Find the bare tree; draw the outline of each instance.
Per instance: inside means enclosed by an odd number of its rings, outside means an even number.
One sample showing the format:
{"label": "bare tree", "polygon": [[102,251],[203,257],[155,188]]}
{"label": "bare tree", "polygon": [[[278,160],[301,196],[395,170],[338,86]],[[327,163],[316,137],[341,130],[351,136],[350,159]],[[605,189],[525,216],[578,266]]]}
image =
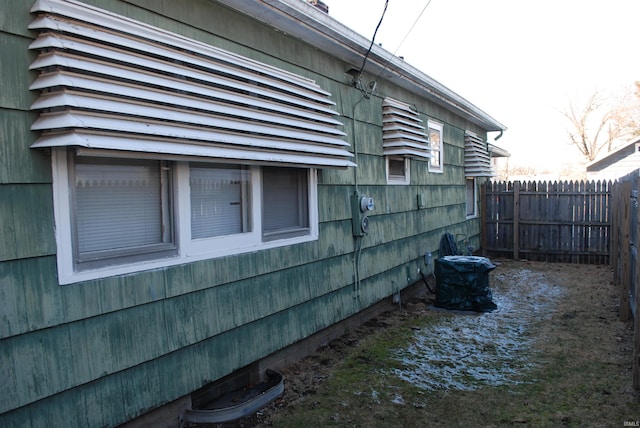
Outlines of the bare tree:
{"label": "bare tree", "polygon": [[570,127],[567,131],[570,143],[576,146],[586,161],[593,161],[603,149],[611,151],[619,144],[640,134],[640,82],[635,82],[635,92],[626,90],[617,96],[605,96],[596,91],[588,97],[584,104],[580,105],[575,102],[570,102],[567,111],[560,112],[570,121]]}
{"label": "bare tree", "polygon": [[640,80],[634,83],[634,90],[625,90],[619,100],[619,104],[615,110],[614,119],[615,122],[619,128],[620,137],[629,140],[640,136]]}
{"label": "bare tree", "polygon": [[582,106],[577,106],[574,101],[570,102],[567,111],[562,112],[565,117],[570,121],[571,127],[567,131],[571,144],[575,145],[588,162],[595,159],[600,151],[605,145],[609,145],[611,141],[611,137],[604,135],[610,130],[614,132],[613,125],[613,116],[611,112],[603,107],[605,103],[603,97],[596,91],[590,96]]}
{"label": "bare tree", "polygon": [[532,179],[536,176],[538,172],[535,166],[523,164],[510,165],[507,163],[505,168],[497,171],[496,179],[501,180],[509,181],[515,179],[525,180]]}

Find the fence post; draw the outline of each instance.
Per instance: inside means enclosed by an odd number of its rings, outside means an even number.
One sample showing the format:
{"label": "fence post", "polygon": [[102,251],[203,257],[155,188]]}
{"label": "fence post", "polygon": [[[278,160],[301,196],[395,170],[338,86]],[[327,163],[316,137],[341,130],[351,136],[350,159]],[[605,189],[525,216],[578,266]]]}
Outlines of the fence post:
{"label": "fence post", "polygon": [[628,321],[631,317],[631,311],[629,298],[630,292],[631,272],[629,260],[630,260],[630,226],[631,228],[630,209],[631,183],[627,181],[621,184],[621,196],[622,208],[620,214],[620,235],[619,235],[621,251],[621,268],[620,291],[620,321]]}
{"label": "fence post", "polygon": [[491,185],[491,181],[487,180],[482,184],[481,189],[481,202],[480,200],[481,208],[480,206],[482,218],[480,225],[481,253],[483,257],[487,256],[487,225],[488,220],[487,213],[487,200],[486,202],[487,194],[487,187]]}
{"label": "fence post", "polygon": [[[635,312],[633,322],[633,361],[632,365],[633,369],[632,373],[633,385],[633,389],[640,389],[640,296],[638,292],[638,279],[640,276],[640,254],[637,254],[635,261],[635,276],[631,278],[629,286],[633,288],[634,292],[633,293]],[[632,227],[635,227],[634,240],[633,244],[637,246],[640,235],[640,209],[635,209],[636,217],[637,218],[631,219]],[[640,178],[636,178],[635,185],[635,190],[640,190]],[[636,198],[635,203],[638,203]]]}
{"label": "fence post", "polygon": [[[636,312],[633,322],[633,372],[632,376],[634,389],[640,389],[640,296],[638,292],[638,279],[640,276],[640,255],[639,253],[635,260],[636,266],[635,273],[635,277],[631,278],[631,282],[630,286],[634,289],[633,297],[634,296]],[[636,227],[636,240],[640,239],[640,209],[636,209],[636,218],[632,219],[633,227]],[[636,182],[636,190],[640,185],[640,178]]]}
{"label": "fence post", "polygon": [[520,190],[520,181],[514,182],[513,197],[513,259],[518,261],[519,257],[519,219],[520,215],[519,212],[520,200],[519,196]]}
{"label": "fence post", "polygon": [[609,264],[613,269],[613,282],[614,286],[619,286],[619,222],[620,224],[619,215],[619,208],[620,200],[619,196],[620,186],[617,182],[610,185],[609,210],[610,225],[609,242]]}

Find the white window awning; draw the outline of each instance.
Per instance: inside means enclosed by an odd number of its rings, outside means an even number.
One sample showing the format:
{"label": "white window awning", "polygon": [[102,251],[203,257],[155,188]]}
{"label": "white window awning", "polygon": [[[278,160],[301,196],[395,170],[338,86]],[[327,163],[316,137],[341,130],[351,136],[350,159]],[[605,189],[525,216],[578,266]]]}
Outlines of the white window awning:
{"label": "white window awning", "polygon": [[41,112],[32,129],[42,133],[32,147],[76,146],[112,150],[139,151],[242,161],[271,162],[326,168],[355,166],[350,153],[330,95],[312,80],[119,15],[114,14],[76,1],[38,0],[31,11],[40,14],[28,27],[41,33],[29,48],[41,52],[30,68],[42,72],[30,88],[43,91],[31,108]]}
{"label": "white window awning", "polygon": [[383,111],[383,154],[387,156],[399,156],[423,158],[431,158],[429,141],[425,131],[425,127],[421,125],[422,121],[419,117],[417,111],[408,104],[402,102],[391,98],[385,98],[382,103]]}
{"label": "white window awning", "polygon": [[487,143],[475,134],[467,131],[465,134],[465,150],[464,154],[465,166],[465,176],[470,177],[479,177],[483,176],[487,177],[496,176],[491,165],[491,159]]}

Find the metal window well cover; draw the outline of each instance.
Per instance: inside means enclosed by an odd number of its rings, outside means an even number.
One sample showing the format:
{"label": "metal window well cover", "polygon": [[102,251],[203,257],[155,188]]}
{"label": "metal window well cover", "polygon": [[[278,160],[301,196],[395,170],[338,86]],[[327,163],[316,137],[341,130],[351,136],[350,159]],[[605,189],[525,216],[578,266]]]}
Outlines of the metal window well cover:
{"label": "metal window well cover", "polygon": [[277,371],[266,369],[267,379],[253,387],[248,389],[236,390],[223,395],[208,405],[206,409],[188,409],[182,414],[180,427],[192,424],[206,424],[227,422],[239,419],[250,415],[256,412],[282,395],[284,391],[284,377]]}
{"label": "metal window well cover", "polygon": [[484,312],[489,312],[497,309],[497,305],[492,300],[492,294],[489,285],[489,272],[496,267],[488,258],[475,256],[445,256],[435,260],[436,292],[436,298],[433,306],[442,309]]}

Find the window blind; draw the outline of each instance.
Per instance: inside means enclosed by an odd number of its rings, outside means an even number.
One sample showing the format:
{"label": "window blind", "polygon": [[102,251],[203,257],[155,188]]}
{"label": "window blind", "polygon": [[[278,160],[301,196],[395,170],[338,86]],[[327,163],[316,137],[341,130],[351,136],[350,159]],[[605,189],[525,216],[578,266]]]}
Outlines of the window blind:
{"label": "window blind", "polygon": [[140,161],[117,165],[85,160],[77,157],[75,165],[74,190],[77,257],[80,261],[93,259],[98,253],[102,256],[110,252],[116,255],[132,252],[145,247],[164,244],[170,241],[170,224],[162,217],[169,211],[167,198],[163,188],[160,161]]}
{"label": "window blind", "polygon": [[308,196],[308,171],[291,168],[263,168],[263,235],[266,237],[290,232],[307,231],[309,227]]}
{"label": "window blind", "polygon": [[190,169],[191,209],[191,231],[192,239],[234,234],[248,231],[248,199],[247,195],[249,184],[249,178],[248,171],[239,166],[223,167],[202,165],[197,167],[192,165]]}

